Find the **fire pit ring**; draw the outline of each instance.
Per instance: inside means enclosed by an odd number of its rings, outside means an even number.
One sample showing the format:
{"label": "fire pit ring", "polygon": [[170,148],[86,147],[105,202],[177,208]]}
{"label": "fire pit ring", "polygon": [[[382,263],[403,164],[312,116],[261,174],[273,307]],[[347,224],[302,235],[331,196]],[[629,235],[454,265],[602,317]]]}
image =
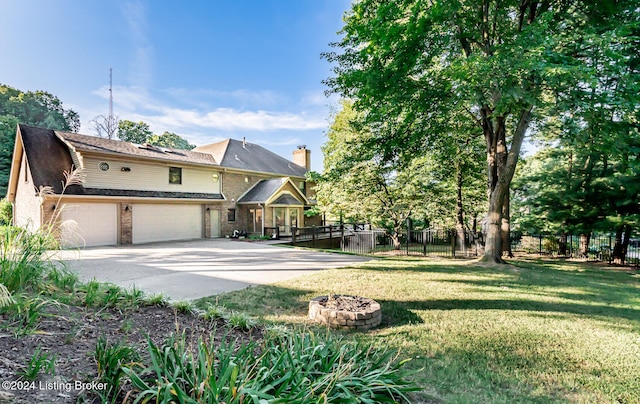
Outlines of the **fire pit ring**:
{"label": "fire pit ring", "polygon": [[343,329],[368,330],[381,324],[381,308],[379,303],[372,299],[357,296],[343,295],[331,295],[329,296],[320,296],[313,299],[309,302],[309,319],[317,323],[328,325],[330,328]]}

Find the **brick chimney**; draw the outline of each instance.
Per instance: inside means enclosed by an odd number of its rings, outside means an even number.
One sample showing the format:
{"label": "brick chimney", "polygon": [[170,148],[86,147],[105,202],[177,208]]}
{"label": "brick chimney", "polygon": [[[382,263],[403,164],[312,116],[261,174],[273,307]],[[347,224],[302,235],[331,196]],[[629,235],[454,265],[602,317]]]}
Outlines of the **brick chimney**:
{"label": "brick chimney", "polygon": [[305,168],[307,171],[311,171],[311,159],[310,157],[311,151],[306,148],[306,145],[299,145],[296,150],[293,151],[293,161],[295,164]]}

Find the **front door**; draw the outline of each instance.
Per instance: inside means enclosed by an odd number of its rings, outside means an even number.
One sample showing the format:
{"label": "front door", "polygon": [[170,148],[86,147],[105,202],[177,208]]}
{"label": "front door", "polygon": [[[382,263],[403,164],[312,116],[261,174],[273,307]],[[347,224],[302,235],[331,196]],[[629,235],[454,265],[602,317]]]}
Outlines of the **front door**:
{"label": "front door", "polygon": [[212,210],[214,209],[210,210],[210,237],[213,238],[217,238],[221,237],[220,224],[220,211],[218,210]]}
{"label": "front door", "polygon": [[294,207],[273,207],[274,226],[279,228],[280,235],[289,236],[291,235],[291,227],[299,227],[300,223],[300,208]]}

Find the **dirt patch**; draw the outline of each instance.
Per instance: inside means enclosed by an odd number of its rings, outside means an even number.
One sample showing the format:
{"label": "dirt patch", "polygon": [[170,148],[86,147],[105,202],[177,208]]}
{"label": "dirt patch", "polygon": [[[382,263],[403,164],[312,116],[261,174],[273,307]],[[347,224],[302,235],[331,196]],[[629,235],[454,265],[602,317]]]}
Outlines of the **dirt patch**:
{"label": "dirt patch", "polygon": [[373,302],[372,299],[357,296],[341,295],[331,295],[324,299],[319,300],[319,304],[325,307],[339,311],[345,311],[356,312],[369,310]]}
{"label": "dirt patch", "polygon": [[[157,343],[163,343],[172,332],[184,332],[188,339],[195,341],[200,337],[208,340],[212,335],[218,343],[223,340],[236,340],[245,341],[261,339],[262,333],[259,329],[248,332],[231,328],[222,320],[207,321],[193,314],[177,313],[173,308],[159,307],[143,307],[125,312],[109,309],[98,310],[64,305],[51,305],[46,308],[46,314],[42,319],[35,333],[22,336],[15,336],[15,329],[6,326],[7,318],[0,315],[0,381],[5,382],[0,390],[0,402],[2,402],[2,392],[8,392],[13,395],[8,402],[15,403],[67,403],[76,401],[99,403],[99,398],[91,392],[75,388],[78,383],[91,383],[97,380],[97,366],[94,356],[97,340],[101,336],[111,343],[122,341],[134,347],[144,358],[147,354],[147,336]],[[40,374],[33,385],[20,388],[17,383],[7,389],[5,383],[21,380],[20,371],[24,369],[38,348],[56,361],[54,375]]]}

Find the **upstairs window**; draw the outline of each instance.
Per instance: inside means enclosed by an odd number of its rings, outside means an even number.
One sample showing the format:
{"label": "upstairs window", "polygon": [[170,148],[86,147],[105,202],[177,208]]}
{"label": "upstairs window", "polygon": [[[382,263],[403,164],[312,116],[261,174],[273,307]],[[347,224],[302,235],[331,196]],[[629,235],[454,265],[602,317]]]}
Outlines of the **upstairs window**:
{"label": "upstairs window", "polygon": [[179,167],[169,167],[169,183],[172,184],[181,184],[182,182],[182,169]]}

